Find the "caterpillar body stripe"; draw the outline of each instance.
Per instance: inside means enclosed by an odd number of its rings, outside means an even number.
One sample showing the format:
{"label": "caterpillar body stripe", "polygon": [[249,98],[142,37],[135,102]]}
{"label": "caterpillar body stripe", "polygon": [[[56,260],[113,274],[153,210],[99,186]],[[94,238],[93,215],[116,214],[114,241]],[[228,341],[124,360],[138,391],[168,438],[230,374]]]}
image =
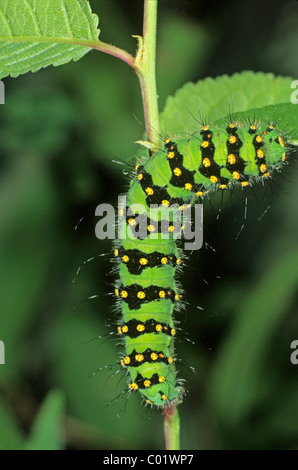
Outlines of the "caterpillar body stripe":
{"label": "caterpillar body stripe", "polygon": [[126,217],[123,232],[119,238],[114,253],[117,263],[119,278],[116,284],[115,292],[122,314],[122,318],[117,331],[118,335],[123,338],[125,351],[120,361],[121,366],[129,372],[130,378],[128,390],[138,390],[148,404],[162,407],[172,402],[180,402],[184,391],[181,382],[178,378],[175,364],[174,341],[176,330],[173,314],[181,305],[181,294],[175,276],[180,267],[181,255],[174,236],[170,233],[166,239],[162,237],[160,213],[152,220],[151,204],[156,204],[162,208],[162,217],[172,218],[169,212],[171,204],[178,204],[183,212],[184,205],[201,199],[208,194],[218,190],[227,190],[232,186],[247,187],[254,182],[267,180],[284,165],[288,158],[289,149],[285,135],[271,123],[226,121],[222,128],[203,125],[199,131],[186,138],[166,138],[162,146],[156,154],[135,168],[135,175],[131,182],[126,201],[127,207],[146,207],[144,218],[150,213],[151,220],[142,239],[133,236],[133,229],[136,219],[132,216]]}

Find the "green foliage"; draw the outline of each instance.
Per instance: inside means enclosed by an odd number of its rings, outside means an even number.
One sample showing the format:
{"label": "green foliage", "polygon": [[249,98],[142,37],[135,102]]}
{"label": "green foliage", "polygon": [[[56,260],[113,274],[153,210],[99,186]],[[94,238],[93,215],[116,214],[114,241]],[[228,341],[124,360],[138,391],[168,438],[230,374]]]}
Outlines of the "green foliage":
{"label": "green foliage", "polygon": [[88,41],[98,40],[98,19],[91,11],[89,3],[85,0],[0,0],[0,55],[1,59],[0,72],[0,78],[10,75],[16,77],[29,71],[35,72],[44,67],[64,64],[72,60],[78,60],[89,51]]}
{"label": "green foliage", "polygon": [[[297,407],[297,397],[298,385],[294,378],[294,372],[287,377],[284,373],[286,369],[290,369],[289,360],[290,342],[286,347],[279,360],[284,372],[276,367],[274,375],[269,372],[268,365],[271,361],[276,365],[277,358],[274,341],[290,309],[295,301],[296,289],[298,281],[298,246],[294,244],[291,250],[274,260],[267,261],[267,266],[262,275],[256,276],[255,286],[249,284],[246,295],[242,299],[240,311],[222,349],[212,377],[213,383],[211,400],[221,421],[230,432],[239,431],[253,419],[252,403],[257,404],[259,410],[257,434],[253,438],[255,447],[263,432],[264,435],[276,432],[277,422],[283,429],[282,440],[294,439],[298,432],[298,424],[297,420],[286,430],[285,424],[289,418],[289,403],[293,408],[293,412]],[[275,414],[267,408],[268,395],[273,399],[276,405]],[[267,302],[263,301],[265,294]]]}
{"label": "green foliage", "polygon": [[7,408],[1,400],[0,405],[0,424],[1,422],[0,431],[0,450],[19,450],[22,445],[24,437],[21,431],[18,426],[17,420],[15,419]]}
{"label": "green foliage", "polygon": [[[215,79],[209,78],[201,80],[196,83],[187,83],[176,92],[174,96],[167,99],[165,108],[161,116],[162,128],[166,129],[168,133],[179,133],[183,128],[183,132],[193,133],[197,126],[194,117],[202,121],[214,122],[220,118],[225,116],[230,112],[239,112],[251,109],[264,107],[272,104],[289,103],[292,91],[291,87],[291,83],[293,79],[284,77],[276,77],[272,74],[258,73],[254,73],[250,71],[246,71],[241,73],[237,73],[230,77],[224,75]],[[293,110],[296,107],[292,105]]]}
{"label": "green foliage", "polygon": [[62,414],[64,406],[62,393],[57,391],[53,391],[49,393],[42,406],[34,423],[32,433],[21,450],[63,450],[63,429]]}

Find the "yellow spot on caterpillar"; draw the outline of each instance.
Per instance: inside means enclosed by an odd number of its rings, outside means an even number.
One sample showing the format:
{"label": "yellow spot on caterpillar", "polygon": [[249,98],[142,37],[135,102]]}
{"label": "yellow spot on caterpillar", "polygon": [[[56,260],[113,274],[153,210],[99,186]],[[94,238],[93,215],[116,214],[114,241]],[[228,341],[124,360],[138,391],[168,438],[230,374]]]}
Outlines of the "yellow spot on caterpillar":
{"label": "yellow spot on caterpillar", "polygon": [[121,297],[123,298],[127,298],[128,296],[128,292],[124,290],[121,292]]}
{"label": "yellow spot on caterpillar", "polygon": [[133,219],[131,217],[128,221],[128,223],[130,226],[134,226],[136,223],[137,222]]}
{"label": "yellow spot on caterpillar", "polygon": [[216,176],[212,175],[210,178],[210,181],[213,183],[217,183],[218,182],[218,178]]}
{"label": "yellow spot on caterpillar", "polygon": [[162,265],[163,264],[167,264],[168,260],[167,257],[163,257],[161,260]]}
{"label": "yellow spot on caterpillar", "polygon": [[147,388],[151,386],[151,384],[150,379],[149,381],[148,379],[144,381],[144,385],[146,389]]}
{"label": "yellow spot on caterpillar", "polygon": [[165,144],[167,144],[171,142],[171,140],[172,139],[168,138],[165,140]]}
{"label": "yellow spot on caterpillar", "polygon": [[122,328],[119,326],[117,329],[118,333],[121,334],[122,334]]}
{"label": "yellow spot on caterpillar", "polygon": [[141,291],[140,291],[137,293],[137,297],[140,299],[144,299],[146,296],[145,292]]}
{"label": "yellow spot on caterpillar", "polygon": [[131,364],[130,363],[130,358],[131,357],[127,356],[123,358],[123,361],[125,365]]}
{"label": "yellow spot on caterpillar", "polygon": [[168,363],[171,364],[173,364],[173,358],[170,356],[168,359]]}
{"label": "yellow spot on caterpillar", "polygon": [[272,130],[275,128],[273,125],[269,125],[268,128]]}
{"label": "yellow spot on caterpillar", "polygon": [[270,177],[270,173],[268,172],[263,174],[263,178],[267,178]]}
{"label": "yellow spot on caterpillar", "polygon": [[286,153],[284,152],[282,156],[282,161],[283,163],[286,159]]}
{"label": "yellow spot on caterpillar", "polygon": [[146,399],[146,403],[147,403],[151,405],[154,403],[148,399]]}
{"label": "yellow spot on caterpillar", "polygon": [[174,231],[174,226],[169,226],[168,230],[170,234],[171,233]]}
{"label": "yellow spot on caterpillar", "polygon": [[147,229],[149,232],[154,232],[155,230],[155,226],[153,225],[149,225],[148,224]]}
{"label": "yellow spot on caterpillar", "polygon": [[209,130],[209,126],[207,125],[206,125],[202,127],[202,130],[205,131]]}
{"label": "yellow spot on caterpillar", "polygon": [[175,301],[178,301],[179,300],[179,296],[177,293],[175,296]]}
{"label": "yellow spot on caterpillar", "polygon": [[158,324],[156,326],[156,331],[158,332],[162,331],[162,325]]}
{"label": "yellow spot on caterpillar", "polygon": [[229,154],[228,157],[228,163],[231,164],[235,164],[236,160],[236,158],[234,154]]}
{"label": "yellow spot on caterpillar", "polygon": [[177,331],[173,328],[172,330],[171,328],[171,335],[174,336],[175,336],[176,332]]}
{"label": "yellow spot on caterpillar", "polygon": [[161,394],[161,399],[165,401],[166,399],[167,401],[167,397],[164,393],[162,396]]}
{"label": "yellow spot on caterpillar", "polygon": [[203,141],[201,145],[201,147],[206,148],[209,146],[209,141]]}
{"label": "yellow spot on caterpillar", "polygon": [[119,296],[119,289],[116,288],[115,291],[115,295],[118,296]]}
{"label": "yellow spot on caterpillar", "polygon": [[259,170],[260,168],[261,173],[265,173],[267,170],[267,166],[265,164],[261,164],[263,165],[260,165]]}
{"label": "yellow spot on caterpillar", "polygon": [[148,264],[148,260],[145,258],[140,258],[139,262],[141,265],[145,265]]}
{"label": "yellow spot on caterpillar", "polygon": [[191,190],[192,189],[192,185],[190,183],[186,183],[185,185],[185,189],[187,190]]}
{"label": "yellow spot on caterpillar", "polygon": [[158,356],[154,351],[150,356],[153,361],[156,361],[158,358]]}
{"label": "yellow spot on caterpillar", "polygon": [[235,128],[235,124],[231,122],[230,124],[229,122],[229,127],[231,128]]}
{"label": "yellow spot on caterpillar", "polygon": [[245,187],[249,185],[250,184],[246,181],[242,181],[244,182],[241,182],[242,187]]}
{"label": "yellow spot on caterpillar", "polygon": [[153,189],[149,187],[148,186],[145,190],[145,191],[147,194],[148,195],[153,195],[154,193]]}
{"label": "yellow spot on caterpillar", "polygon": [[135,356],[135,360],[138,362],[141,362],[145,359],[144,358],[143,354],[136,354]]}
{"label": "yellow spot on caterpillar", "polygon": [[141,172],[137,177],[138,180],[142,180],[143,176],[143,175]]}
{"label": "yellow spot on caterpillar", "polygon": [[117,257],[119,254],[119,250],[117,249],[114,250],[114,255]]}
{"label": "yellow spot on caterpillar", "polygon": [[160,376],[159,378],[159,382],[162,383],[166,380],[164,376]]}
{"label": "yellow spot on caterpillar", "polygon": [[125,333],[129,332],[128,331],[128,329],[127,325],[124,325],[122,328],[122,332]]}
{"label": "yellow spot on caterpillar", "polygon": [[259,135],[256,136],[256,141],[257,143],[261,143],[263,140],[261,136]]}
{"label": "yellow spot on caterpillar", "polygon": [[165,291],[161,290],[159,293],[159,297],[162,298],[164,298],[166,296]]}
{"label": "yellow spot on caterpillar", "polygon": [[170,159],[174,158],[175,155],[174,152],[173,153],[172,151],[168,153],[168,158]]}
{"label": "yellow spot on caterpillar", "polygon": [[168,200],[163,200],[162,203],[163,206],[168,207],[169,207],[170,203]]}
{"label": "yellow spot on caterpillar", "polygon": [[229,141],[232,145],[233,144],[237,141],[237,137],[233,135],[229,137]]}
{"label": "yellow spot on caterpillar", "polygon": [[179,257],[176,261],[176,264],[179,265],[181,264],[181,260]]}
{"label": "yellow spot on caterpillar", "polygon": [[202,164],[204,165],[202,166],[209,167],[210,167],[211,163],[209,158],[204,158]]}
{"label": "yellow spot on caterpillar", "polygon": [[238,180],[240,179],[240,173],[236,171],[235,170],[232,174],[233,179]]}
{"label": "yellow spot on caterpillar", "polygon": [[218,187],[220,187],[220,189],[226,189],[227,187],[227,185],[226,184],[222,184]]}
{"label": "yellow spot on caterpillar", "polygon": [[196,196],[199,197],[200,197],[204,194],[203,193],[202,191],[198,191],[197,193],[196,191]]}
{"label": "yellow spot on caterpillar", "polygon": [[129,389],[132,390],[137,390],[138,389],[138,385],[135,383],[132,383],[128,384]]}
{"label": "yellow spot on caterpillar", "polygon": [[257,152],[257,157],[260,158],[264,158],[264,151],[260,149],[258,149]]}
{"label": "yellow spot on caterpillar", "polygon": [[122,261],[126,263],[129,261],[129,257],[126,255],[125,254],[122,258]]}
{"label": "yellow spot on caterpillar", "polygon": [[136,164],[135,167],[136,172],[137,171],[139,167],[139,164]]}
{"label": "yellow spot on caterpillar", "polygon": [[173,172],[176,176],[180,176],[182,172],[181,173],[181,168],[180,170],[177,166],[173,171]]}
{"label": "yellow spot on caterpillar", "polygon": [[279,143],[283,148],[285,146],[284,141],[284,140],[280,135],[278,138]]}
{"label": "yellow spot on caterpillar", "polygon": [[252,130],[256,130],[256,126],[254,125],[250,125],[250,129]]}
{"label": "yellow spot on caterpillar", "polygon": [[138,324],[136,330],[137,328],[137,331],[141,332],[145,330],[145,326],[142,324]]}

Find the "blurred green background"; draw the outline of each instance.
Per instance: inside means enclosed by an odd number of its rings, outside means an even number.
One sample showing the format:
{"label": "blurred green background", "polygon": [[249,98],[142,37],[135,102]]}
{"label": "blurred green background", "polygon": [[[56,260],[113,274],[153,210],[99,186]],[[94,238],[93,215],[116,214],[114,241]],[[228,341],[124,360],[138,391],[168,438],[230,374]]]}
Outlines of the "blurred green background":
{"label": "blurred green background", "polygon": [[[111,243],[95,238],[95,207],[102,202],[116,204],[118,194],[126,190],[137,147],[134,142],[142,137],[144,128],[139,86],[136,77],[126,64],[98,52],[91,52],[79,62],[4,81],[6,88],[6,104],[0,108],[0,255],[1,271],[0,294],[0,339],[5,343],[6,365],[0,365],[0,449],[38,448],[67,449],[163,449],[161,415],[141,407],[138,395],[108,403],[125,388],[126,377],[107,368],[88,378],[97,368],[115,364],[119,356],[114,339],[95,339],[108,333],[115,321],[112,292],[113,278],[110,262]],[[290,343],[298,337],[298,268],[297,165],[294,161],[273,184],[249,192],[247,204],[243,192],[206,202],[204,213],[204,248],[190,256],[183,280],[187,302],[185,311],[179,315],[182,330],[177,341],[180,376],[185,379],[188,392],[180,408],[182,449],[267,449],[298,448],[298,366],[290,363]],[[246,70],[270,72],[298,77],[297,47],[298,3],[293,1],[266,0],[262,2],[161,0],[159,10],[158,49],[158,84],[160,111],[164,106],[167,97],[186,82]],[[99,16],[101,39],[135,52],[136,43],[131,34],[141,34],[143,2],[139,0],[92,0],[90,5]],[[84,265],[73,283],[78,267],[92,256],[96,259]]]}

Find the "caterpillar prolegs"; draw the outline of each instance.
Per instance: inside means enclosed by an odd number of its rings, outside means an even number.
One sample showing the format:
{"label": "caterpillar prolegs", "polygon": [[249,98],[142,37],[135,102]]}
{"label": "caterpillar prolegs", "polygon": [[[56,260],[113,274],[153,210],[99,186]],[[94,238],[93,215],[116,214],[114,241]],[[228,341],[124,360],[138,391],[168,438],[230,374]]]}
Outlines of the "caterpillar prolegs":
{"label": "caterpillar prolegs", "polygon": [[[120,209],[120,217],[125,217],[122,226],[114,253],[118,264],[119,274],[115,292],[122,314],[122,319],[118,326],[118,335],[124,339],[125,353],[120,362],[122,367],[128,370],[131,378],[127,389],[139,391],[147,403],[161,407],[181,400],[183,393],[181,381],[177,377],[174,349],[175,325],[173,314],[181,304],[180,292],[175,279],[175,275],[181,264],[180,251],[177,247],[172,214],[170,210],[173,205],[179,208],[181,217],[186,206],[202,200],[206,195],[218,190],[228,190],[234,186],[245,188],[256,182],[270,179],[273,173],[279,171],[288,158],[288,148],[285,135],[275,127],[274,123],[224,121],[224,126],[211,128],[207,125],[202,125],[200,130],[188,137],[166,138],[158,152],[152,157],[135,167],[135,174],[127,194],[125,206]],[[135,230],[140,218],[146,223],[141,237]],[[162,228],[163,218],[168,218],[167,235]]]}

